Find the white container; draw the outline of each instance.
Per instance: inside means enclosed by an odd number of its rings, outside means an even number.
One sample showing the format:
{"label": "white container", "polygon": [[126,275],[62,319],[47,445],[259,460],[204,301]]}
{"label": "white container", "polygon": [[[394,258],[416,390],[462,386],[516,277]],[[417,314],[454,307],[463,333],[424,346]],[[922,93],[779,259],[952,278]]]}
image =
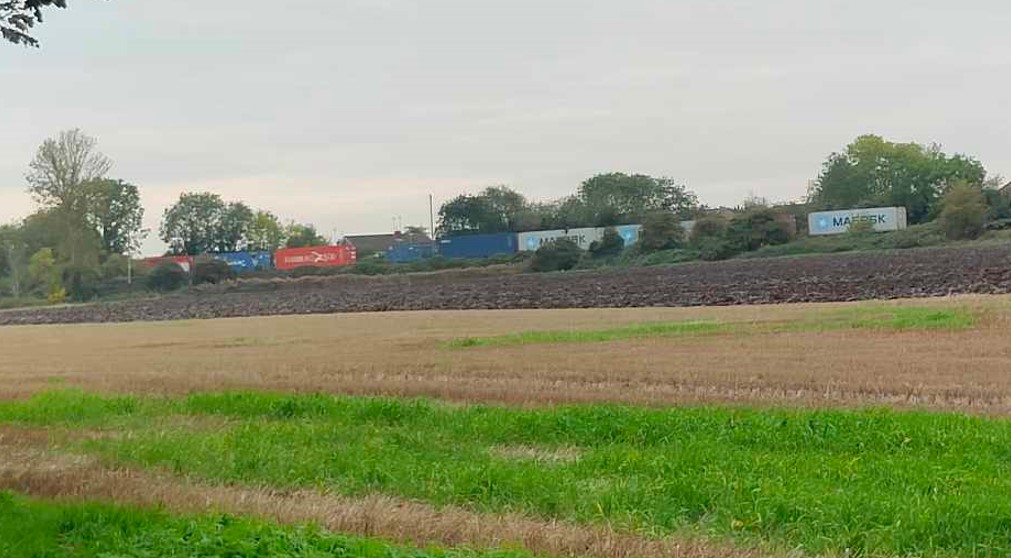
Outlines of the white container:
{"label": "white container", "polygon": [[885,207],[881,208],[872,208],[819,212],[808,214],[809,234],[815,236],[843,234],[850,230],[850,225],[855,222],[870,222],[873,226],[873,230],[877,232],[884,232],[900,230],[907,228],[907,213],[905,207]]}
{"label": "white container", "polygon": [[535,251],[543,245],[556,239],[565,238],[572,240],[583,250],[588,250],[592,242],[601,240],[603,235],[604,228],[578,228],[576,229],[558,230],[525,232],[518,234],[518,245],[519,251]]}

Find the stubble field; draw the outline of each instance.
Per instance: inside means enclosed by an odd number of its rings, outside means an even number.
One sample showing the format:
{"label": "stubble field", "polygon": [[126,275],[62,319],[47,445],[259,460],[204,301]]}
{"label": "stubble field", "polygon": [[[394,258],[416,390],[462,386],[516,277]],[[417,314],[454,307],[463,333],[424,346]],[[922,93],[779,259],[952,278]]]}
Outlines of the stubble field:
{"label": "stubble field", "polygon": [[1011,296],[965,296],[888,302],[687,308],[460,311],[265,317],[165,322],[0,328],[0,492],[0,547],[4,556],[68,555],[303,556],[435,555],[610,556],[996,556],[1010,553],[1011,425],[1003,418],[1011,408]]}

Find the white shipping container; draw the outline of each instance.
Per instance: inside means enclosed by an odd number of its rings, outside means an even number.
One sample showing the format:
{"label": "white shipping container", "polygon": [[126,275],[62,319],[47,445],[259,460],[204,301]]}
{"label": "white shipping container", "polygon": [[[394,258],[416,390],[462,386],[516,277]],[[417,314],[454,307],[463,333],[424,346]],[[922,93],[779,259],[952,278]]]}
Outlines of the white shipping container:
{"label": "white shipping container", "polygon": [[558,230],[525,232],[518,234],[518,244],[519,251],[535,251],[541,246],[556,239],[567,238],[575,242],[582,250],[588,250],[592,242],[601,240],[603,235],[604,228],[578,228],[576,229]]}
{"label": "white shipping container", "polygon": [[877,232],[884,232],[900,230],[907,228],[907,213],[905,207],[885,207],[819,212],[808,214],[809,234],[813,236],[842,234],[848,232],[851,224],[857,222],[870,222],[873,226],[873,230]]}

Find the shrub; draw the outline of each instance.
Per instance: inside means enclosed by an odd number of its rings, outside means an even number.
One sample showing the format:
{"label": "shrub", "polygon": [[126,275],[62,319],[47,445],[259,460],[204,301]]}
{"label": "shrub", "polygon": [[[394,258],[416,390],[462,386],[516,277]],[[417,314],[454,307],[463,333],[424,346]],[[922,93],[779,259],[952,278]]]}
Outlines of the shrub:
{"label": "shrub", "polygon": [[943,200],[939,223],[946,237],[950,240],[959,240],[976,238],[984,231],[989,210],[985,196],[980,188],[963,182],[954,185],[945,196]]}
{"label": "shrub", "polygon": [[690,242],[694,245],[699,245],[704,242],[713,239],[721,239],[725,236],[727,229],[727,221],[723,218],[716,215],[707,215],[699,218],[695,221],[691,231]]}
{"label": "shrub", "polygon": [[601,240],[592,242],[589,251],[594,258],[598,258],[613,257],[621,254],[625,247],[625,241],[614,227],[605,229]]}
{"label": "shrub", "polygon": [[188,274],[177,263],[166,262],[153,269],[148,275],[146,279],[146,285],[151,290],[161,292],[170,292],[181,288],[187,284],[189,280]]}
{"label": "shrub", "polygon": [[680,223],[680,219],[676,214],[668,212],[658,212],[647,215],[643,221],[642,232],[642,237],[640,241],[640,247],[643,252],[649,252],[673,249],[683,247],[686,233]]}
{"label": "shrub", "polygon": [[874,224],[870,220],[856,219],[851,222],[847,229],[847,233],[851,235],[860,236],[871,234],[875,232]]}
{"label": "shrub", "polygon": [[214,259],[195,262],[193,268],[193,284],[197,285],[204,284],[216,284],[236,278],[236,274],[226,262]]}
{"label": "shrub", "polygon": [[757,207],[748,210],[732,218],[728,226],[727,237],[733,248],[738,252],[753,251],[766,246],[789,243],[793,234],[783,215],[770,208]]}
{"label": "shrub", "polygon": [[564,238],[560,238],[544,244],[535,253],[530,265],[531,270],[537,272],[563,271],[573,269],[579,262],[583,255],[583,251],[574,241]]}
{"label": "shrub", "polygon": [[97,293],[97,284],[100,278],[100,268],[83,265],[77,266],[68,266],[62,270],[62,284],[66,287],[60,290],[64,291],[63,298],[69,297],[77,301],[84,301],[93,299]]}

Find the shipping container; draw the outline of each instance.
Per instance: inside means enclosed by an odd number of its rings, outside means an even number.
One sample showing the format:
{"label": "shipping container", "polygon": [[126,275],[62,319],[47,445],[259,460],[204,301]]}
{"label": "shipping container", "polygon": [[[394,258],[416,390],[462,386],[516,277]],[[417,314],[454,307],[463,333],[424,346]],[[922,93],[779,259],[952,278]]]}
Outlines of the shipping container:
{"label": "shipping container", "polygon": [[543,245],[558,239],[564,238],[574,241],[582,250],[588,250],[591,244],[602,239],[604,228],[577,228],[542,231],[535,231],[519,233],[518,238],[519,251],[535,251]]}
{"label": "shipping container", "polygon": [[232,252],[228,253],[220,253],[210,254],[216,260],[225,262],[233,272],[240,274],[254,271],[256,268],[256,263],[250,253],[246,252]]}
{"label": "shipping container", "polygon": [[153,268],[168,263],[174,263],[187,272],[192,271],[194,260],[192,256],[164,256],[162,257],[152,257],[143,259],[142,262],[145,266]]}
{"label": "shipping container", "polygon": [[278,250],[274,255],[274,264],[277,270],[291,270],[302,267],[336,267],[352,265],[356,262],[356,252],[353,246],[346,244],[332,246],[320,246],[300,248],[290,248]]}
{"label": "shipping container", "polygon": [[250,252],[250,255],[253,260],[255,270],[269,270],[273,268],[273,260],[271,252],[265,251],[256,251],[254,252]]}
{"label": "shipping container", "polygon": [[454,259],[477,259],[500,255],[515,254],[517,250],[517,235],[513,233],[499,233],[497,234],[465,235],[442,238],[438,240],[438,254],[444,257]]}
{"label": "shipping container", "polygon": [[633,247],[641,238],[642,230],[642,225],[635,225],[624,225],[615,227],[618,233],[623,239],[625,248]]}
{"label": "shipping container", "polygon": [[399,242],[390,247],[386,253],[386,260],[392,263],[409,263],[432,257],[435,251],[435,248],[432,242],[416,243]]}
{"label": "shipping container", "polygon": [[842,234],[848,232],[851,224],[858,222],[866,222],[872,225],[874,231],[883,232],[901,230],[907,228],[907,213],[905,207],[884,207],[880,208],[871,208],[809,213],[808,218],[809,234],[813,236]]}

